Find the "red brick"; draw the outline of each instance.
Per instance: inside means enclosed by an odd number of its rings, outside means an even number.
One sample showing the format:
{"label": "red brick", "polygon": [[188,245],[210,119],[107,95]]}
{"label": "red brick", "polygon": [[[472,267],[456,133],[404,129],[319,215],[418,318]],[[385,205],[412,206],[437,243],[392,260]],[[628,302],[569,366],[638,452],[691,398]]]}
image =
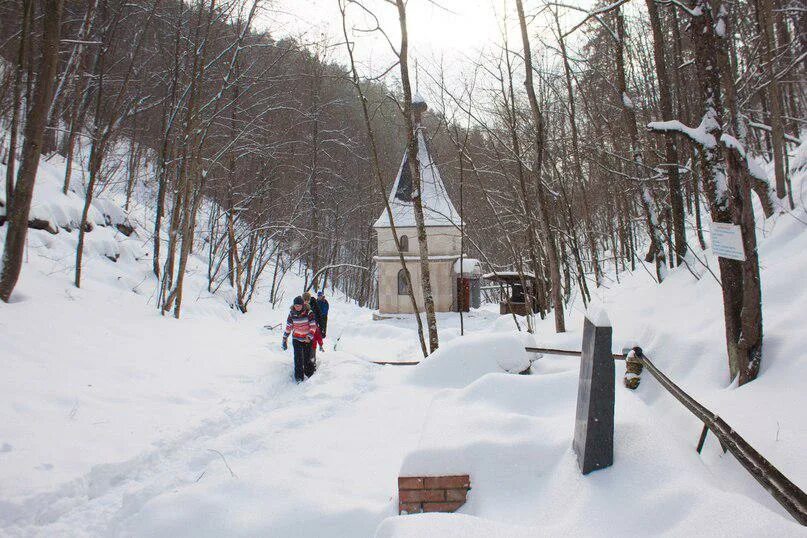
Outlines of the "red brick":
{"label": "red brick", "polygon": [[403,490],[424,489],[424,479],[421,477],[398,477],[398,486],[399,490]]}
{"label": "red brick", "polygon": [[470,488],[470,477],[467,475],[456,475],[452,476],[425,477],[425,489],[451,489]]}
{"label": "red brick", "polygon": [[427,502],[439,502],[445,500],[445,490],[401,490],[399,493],[399,498],[400,502],[408,503]]}
{"label": "red brick", "polygon": [[453,512],[460,508],[464,503],[462,502],[431,502],[423,504],[423,512]]}
{"label": "red brick", "polygon": [[467,498],[467,489],[461,488],[463,489],[450,489],[446,490],[446,501],[456,501],[465,502]]}
{"label": "red brick", "polygon": [[418,503],[408,503],[401,502],[399,505],[399,515],[405,512],[409,514],[418,513],[423,512],[422,504]]}

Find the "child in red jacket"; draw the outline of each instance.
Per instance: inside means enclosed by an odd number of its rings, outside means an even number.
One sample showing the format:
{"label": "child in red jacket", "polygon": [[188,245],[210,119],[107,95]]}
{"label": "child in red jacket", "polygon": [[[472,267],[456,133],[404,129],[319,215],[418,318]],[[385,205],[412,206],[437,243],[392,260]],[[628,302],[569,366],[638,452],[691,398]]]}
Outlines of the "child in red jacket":
{"label": "child in red jacket", "polygon": [[323,344],[324,344],[321,328],[318,325],[312,339],[312,346],[318,346],[320,351],[324,352]]}

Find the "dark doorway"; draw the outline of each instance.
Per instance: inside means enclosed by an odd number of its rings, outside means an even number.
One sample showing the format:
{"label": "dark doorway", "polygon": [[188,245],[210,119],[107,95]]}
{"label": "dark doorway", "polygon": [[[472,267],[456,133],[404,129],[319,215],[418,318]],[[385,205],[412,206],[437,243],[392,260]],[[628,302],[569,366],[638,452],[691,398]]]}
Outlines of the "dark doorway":
{"label": "dark doorway", "polygon": [[457,311],[469,312],[470,308],[470,278],[458,277],[457,280]]}

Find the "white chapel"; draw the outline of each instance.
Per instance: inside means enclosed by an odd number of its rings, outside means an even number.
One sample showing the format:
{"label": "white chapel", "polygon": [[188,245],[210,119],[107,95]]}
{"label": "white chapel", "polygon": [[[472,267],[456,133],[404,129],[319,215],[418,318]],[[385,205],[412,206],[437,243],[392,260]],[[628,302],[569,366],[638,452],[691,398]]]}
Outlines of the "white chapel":
{"label": "white chapel", "polygon": [[[412,101],[417,135],[422,201],[427,238],[431,283],[436,312],[467,310],[471,302],[478,307],[478,290],[473,294],[475,300],[471,301],[471,288],[477,288],[481,271],[477,260],[463,259],[464,272],[460,270],[461,237],[460,227],[461,219],[447,193],[439,171],[433,160],[426,137],[420,124],[420,118],[428,105],[416,94]],[[406,281],[393,236],[386,207],[374,225],[377,236],[377,252],[379,312],[383,314],[413,313]],[[389,197],[391,211],[407,266],[410,272],[419,312],[424,310],[421,283],[418,239],[412,200],[415,194],[406,150]]]}

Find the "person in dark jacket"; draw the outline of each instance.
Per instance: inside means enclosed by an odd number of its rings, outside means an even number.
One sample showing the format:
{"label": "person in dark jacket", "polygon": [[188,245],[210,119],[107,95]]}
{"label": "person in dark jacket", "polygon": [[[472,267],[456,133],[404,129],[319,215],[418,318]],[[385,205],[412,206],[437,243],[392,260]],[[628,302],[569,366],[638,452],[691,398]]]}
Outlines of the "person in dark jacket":
{"label": "person in dark jacket", "polygon": [[304,381],[306,374],[309,378],[314,372],[311,355],[311,343],[317,330],[317,325],[313,313],[305,307],[304,299],[298,295],[294,300],[288,316],[282,342],[282,349],[286,350],[288,346],[288,338],[291,334],[294,352],[294,371],[295,379],[298,383]]}
{"label": "person in dark jacket", "polygon": [[316,321],[318,325],[321,325],[321,312],[318,304],[316,298],[314,298],[310,292],[305,292],[302,297],[305,303],[308,307],[313,313]]}
{"label": "person in dark jacket", "polygon": [[[315,298],[311,294],[310,292],[305,292],[302,297],[305,304],[309,311],[312,312],[318,328],[321,326],[321,314]],[[317,346],[312,343],[310,356],[311,364],[312,362],[311,368],[316,369],[316,364]],[[324,338],[324,334],[320,335]]]}
{"label": "person in dark jacket", "polygon": [[317,291],[317,300],[316,302],[319,308],[320,312],[320,318],[319,325],[324,339],[326,337],[329,306],[329,303],[325,297],[323,291]]}

